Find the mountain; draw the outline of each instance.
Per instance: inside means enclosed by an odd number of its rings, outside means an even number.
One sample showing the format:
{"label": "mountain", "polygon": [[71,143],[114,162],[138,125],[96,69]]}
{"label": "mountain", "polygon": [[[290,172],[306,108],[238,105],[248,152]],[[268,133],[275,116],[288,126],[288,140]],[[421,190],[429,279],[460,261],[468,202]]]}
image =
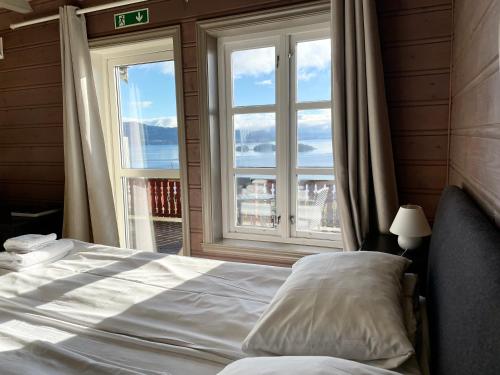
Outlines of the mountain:
{"label": "mountain", "polygon": [[178,127],[177,126],[177,118],[175,117],[164,117],[160,118],[155,118],[151,119],[143,120],[143,122],[145,125],[161,127],[174,128]]}
{"label": "mountain", "polygon": [[[171,116],[166,118],[161,118],[144,120],[140,122],[136,120],[125,120],[123,123],[123,135],[129,137],[134,132],[138,132],[138,134],[143,134],[142,138],[144,139],[145,144],[178,144],[178,134],[176,120]],[[237,130],[235,133],[236,142],[240,144],[243,139],[245,143],[271,143],[275,141],[275,132],[271,127],[266,129],[248,130],[243,131]],[[323,139],[331,139],[331,130],[328,126],[320,125],[311,125],[309,126],[300,128],[298,134],[299,141]]]}
{"label": "mountain", "polygon": [[122,128],[123,136],[131,138],[131,136],[136,132],[136,134],[140,134],[146,145],[152,145],[156,144],[167,145],[174,145],[178,144],[178,134],[177,127],[169,127],[158,125],[151,125],[143,123],[136,121],[124,121]]}
{"label": "mountain", "polygon": [[[275,142],[275,134],[274,129],[268,128],[270,129],[263,129],[251,131],[247,130],[243,132],[237,129],[235,133],[236,142],[240,144],[243,139],[245,143],[256,143]],[[298,132],[298,137],[300,141],[309,140],[327,139],[331,139],[332,135],[331,129],[323,125],[314,126],[301,127]]]}

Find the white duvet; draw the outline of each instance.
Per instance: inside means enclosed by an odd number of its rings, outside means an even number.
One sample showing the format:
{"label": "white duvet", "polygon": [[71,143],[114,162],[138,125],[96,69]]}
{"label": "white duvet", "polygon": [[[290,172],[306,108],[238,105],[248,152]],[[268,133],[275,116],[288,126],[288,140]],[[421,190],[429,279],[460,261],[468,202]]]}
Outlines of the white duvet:
{"label": "white duvet", "polygon": [[245,356],[240,349],[242,341],[290,271],[284,268],[247,265],[158,254],[86,244],[77,242],[73,254],[49,266],[20,273],[0,271],[0,366],[3,374],[68,374],[72,373],[99,374],[160,373],[173,374],[215,374],[226,364]]}

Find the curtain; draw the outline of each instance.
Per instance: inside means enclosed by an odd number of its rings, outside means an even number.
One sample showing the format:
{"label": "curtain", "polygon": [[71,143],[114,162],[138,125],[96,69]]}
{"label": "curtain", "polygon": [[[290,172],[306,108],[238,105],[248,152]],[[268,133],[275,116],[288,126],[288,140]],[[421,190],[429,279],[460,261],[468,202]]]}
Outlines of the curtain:
{"label": "curtain", "polygon": [[60,33],[62,65],[65,178],[64,215],[63,233],[64,237],[113,246],[119,245],[116,217],[111,185],[107,164],[103,134],[100,118],[87,38],[85,18],[76,14],[76,8],[71,6],[60,7]]}
{"label": "curtain", "polygon": [[384,84],[375,0],[332,0],[332,28],[333,96],[333,140],[337,189],[337,199],[344,245],[344,250],[357,250],[368,232],[375,229],[382,233],[387,233],[398,208],[398,201],[390,132]]}

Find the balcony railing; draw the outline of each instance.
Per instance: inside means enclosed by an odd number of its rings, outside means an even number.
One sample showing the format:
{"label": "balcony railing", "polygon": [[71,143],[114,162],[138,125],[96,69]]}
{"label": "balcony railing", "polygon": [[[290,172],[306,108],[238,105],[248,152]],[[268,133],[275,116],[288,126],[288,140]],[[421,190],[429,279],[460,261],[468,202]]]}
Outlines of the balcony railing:
{"label": "balcony railing", "polygon": [[153,217],[176,218],[182,218],[181,199],[181,189],[180,180],[174,179],[148,179],[148,190],[151,201],[151,213]]}
{"label": "balcony railing", "polygon": [[128,216],[136,219],[145,215],[153,220],[162,218],[165,219],[179,219],[182,217],[181,196],[181,185],[179,179],[153,178],[148,179],[140,178],[128,178],[127,183],[128,195],[127,199],[128,203]]}
{"label": "balcony railing", "polygon": [[[300,231],[308,231],[331,232],[338,230],[340,223],[336,200],[336,188],[335,181],[313,180],[302,180],[297,188],[296,205],[296,229]],[[276,196],[275,184],[272,180],[254,179],[248,178],[237,197],[237,225],[243,226],[273,228],[277,227],[275,202]]]}

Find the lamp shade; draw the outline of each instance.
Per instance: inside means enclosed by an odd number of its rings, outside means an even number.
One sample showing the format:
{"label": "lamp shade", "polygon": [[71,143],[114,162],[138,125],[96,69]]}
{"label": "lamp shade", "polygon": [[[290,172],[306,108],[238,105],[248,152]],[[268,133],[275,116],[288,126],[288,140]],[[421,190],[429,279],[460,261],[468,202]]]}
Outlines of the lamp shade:
{"label": "lamp shade", "polygon": [[408,237],[423,237],[431,235],[431,229],[421,206],[415,205],[402,205],[400,208],[390,228],[390,232],[397,235]]}

